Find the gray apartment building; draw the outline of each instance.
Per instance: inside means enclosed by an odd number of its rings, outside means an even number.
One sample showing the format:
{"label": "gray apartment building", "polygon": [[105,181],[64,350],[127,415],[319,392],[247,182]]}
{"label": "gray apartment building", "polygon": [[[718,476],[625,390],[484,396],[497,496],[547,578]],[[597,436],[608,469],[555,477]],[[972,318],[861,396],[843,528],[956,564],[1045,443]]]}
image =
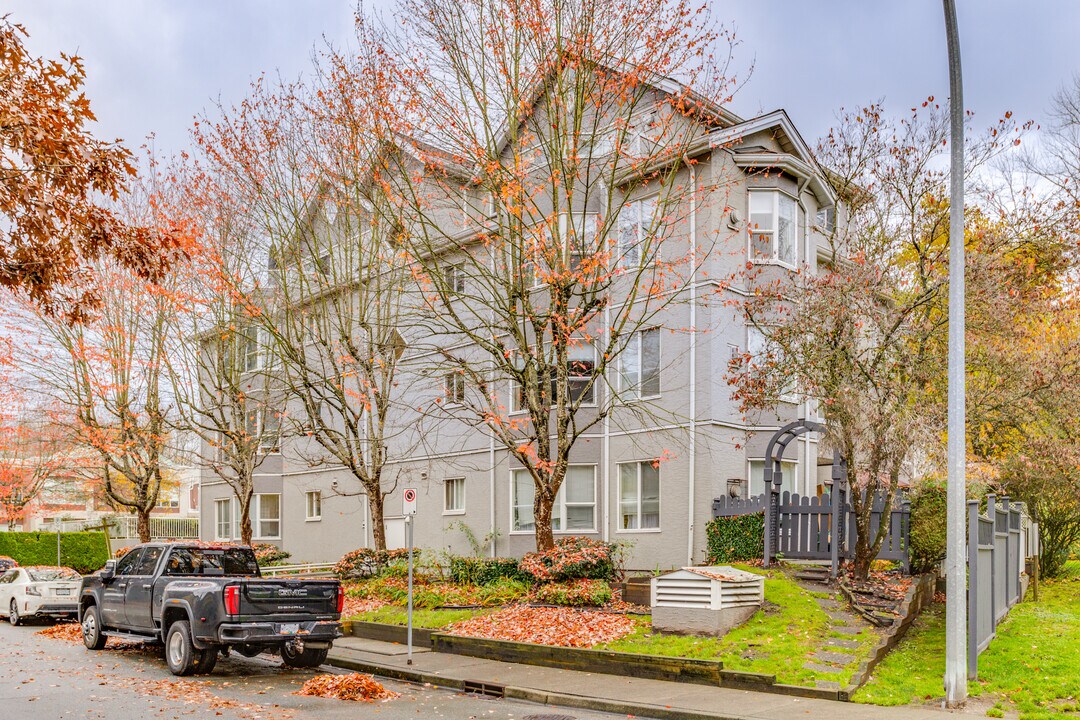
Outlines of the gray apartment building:
{"label": "gray apartment building", "polygon": [[[774,430],[796,417],[815,417],[815,407],[793,392],[772,411],[746,416],[733,398],[727,372],[733,355],[754,354],[763,342],[759,331],[745,322],[732,303],[747,288],[722,279],[738,276],[740,267],[758,266],[765,274],[810,271],[830,260],[826,239],[836,220],[837,197],[784,110],[745,120],[723,109],[695,146],[698,153],[685,181],[703,183],[723,177],[723,191],[694,202],[679,230],[691,245],[709,235],[712,249],[683,291],[686,300],[667,306],[652,326],[639,330],[604,380],[590,390],[599,404],[633,377],[633,390],[574,446],[567,478],[556,500],[553,517],[556,536],[573,535],[626,543],[630,568],[669,568],[703,561],[712,499],[727,494],[750,495],[761,492],[764,448]],[[454,420],[452,403],[437,426],[423,428],[424,418],[402,409],[401,426],[415,425],[425,442],[403,442],[389,451],[388,485],[396,485],[385,505],[387,542],[392,548],[405,545],[402,489],[416,488],[415,546],[436,551],[469,552],[468,532],[483,543],[485,555],[516,556],[534,549],[533,482],[509,453],[481,428]],[[332,464],[312,465],[305,438],[285,436],[258,467],[252,517],[255,541],[279,544],[298,561],[329,562],[354,549],[373,546],[369,505],[349,472]],[[239,537],[236,501],[229,488],[206,470],[201,478],[203,540],[233,540]],[[811,433],[790,445],[784,465],[784,488],[806,494],[820,493],[828,469],[819,463],[819,439]],[[423,394],[447,393],[445,388],[420,371],[431,352],[404,327],[406,366],[418,369],[403,408],[423,406]],[[514,389],[508,381],[500,386],[510,415],[516,413]]]}

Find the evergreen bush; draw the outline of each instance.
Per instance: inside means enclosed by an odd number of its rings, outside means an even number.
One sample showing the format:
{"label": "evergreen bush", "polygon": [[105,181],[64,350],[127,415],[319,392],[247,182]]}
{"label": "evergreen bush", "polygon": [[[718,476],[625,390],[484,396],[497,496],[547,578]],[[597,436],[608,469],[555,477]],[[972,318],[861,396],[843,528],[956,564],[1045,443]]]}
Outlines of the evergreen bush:
{"label": "evergreen bush", "polygon": [[759,559],[763,558],[764,548],[764,511],[739,516],[715,518],[706,524],[707,547],[707,563],[711,565]]}

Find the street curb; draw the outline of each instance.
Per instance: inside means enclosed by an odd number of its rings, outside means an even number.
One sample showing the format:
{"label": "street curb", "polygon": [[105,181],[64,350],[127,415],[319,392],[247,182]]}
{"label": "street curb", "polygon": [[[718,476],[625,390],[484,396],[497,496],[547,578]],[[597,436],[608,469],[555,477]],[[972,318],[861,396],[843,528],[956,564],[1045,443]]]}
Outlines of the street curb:
{"label": "street curb", "polygon": [[[522,700],[539,704],[605,712],[663,720],[754,720],[745,716],[720,714],[713,712],[702,712],[662,706],[634,703],[510,686],[506,686],[504,696],[509,699]],[[400,681],[419,683],[462,691],[464,686],[463,681],[416,670],[410,670],[340,657],[330,656],[326,662],[331,666],[380,676]]]}

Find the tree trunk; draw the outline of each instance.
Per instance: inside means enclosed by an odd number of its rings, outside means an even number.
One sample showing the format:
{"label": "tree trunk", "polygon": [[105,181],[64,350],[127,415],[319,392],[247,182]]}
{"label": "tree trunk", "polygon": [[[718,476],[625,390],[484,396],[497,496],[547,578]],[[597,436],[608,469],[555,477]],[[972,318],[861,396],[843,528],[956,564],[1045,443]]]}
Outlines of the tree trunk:
{"label": "tree trunk", "polygon": [[372,492],[368,491],[368,497],[372,527],[373,538],[376,550],[386,550],[386,536],[384,518],[384,502],[385,498],[381,492]]}
{"label": "tree trunk", "polygon": [[873,503],[872,493],[868,492],[864,495],[857,490],[852,493],[852,504],[855,515],[856,537],[853,565],[855,580],[865,581],[868,577],[871,564],[874,558],[869,536]]}
{"label": "tree trunk", "polygon": [[554,543],[552,524],[552,509],[554,496],[548,497],[543,492],[536,492],[534,498],[534,520],[536,544],[536,551],[541,552],[554,548]]}
{"label": "tree trunk", "polygon": [[240,504],[240,522],[241,540],[244,545],[251,545],[253,534],[253,528],[250,511],[253,492],[253,488],[249,488],[245,497],[238,497]]}
{"label": "tree trunk", "polygon": [[150,510],[145,510],[141,508],[136,511],[137,517],[137,530],[140,543],[147,543],[151,541],[150,520]]}

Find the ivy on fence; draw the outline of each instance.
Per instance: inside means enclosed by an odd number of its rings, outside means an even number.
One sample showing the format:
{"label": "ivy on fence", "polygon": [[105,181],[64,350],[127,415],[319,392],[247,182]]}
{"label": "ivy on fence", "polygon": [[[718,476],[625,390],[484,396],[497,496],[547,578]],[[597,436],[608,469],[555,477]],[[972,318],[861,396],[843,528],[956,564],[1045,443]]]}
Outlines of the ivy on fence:
{"label": "ivy on fence", "polygon": [[712,564],[736,562],[762,558],[764,538],[764,512],[758,512],[749,514],[729,517],[716,517],[706,525],[707,547],[707,563]]}

